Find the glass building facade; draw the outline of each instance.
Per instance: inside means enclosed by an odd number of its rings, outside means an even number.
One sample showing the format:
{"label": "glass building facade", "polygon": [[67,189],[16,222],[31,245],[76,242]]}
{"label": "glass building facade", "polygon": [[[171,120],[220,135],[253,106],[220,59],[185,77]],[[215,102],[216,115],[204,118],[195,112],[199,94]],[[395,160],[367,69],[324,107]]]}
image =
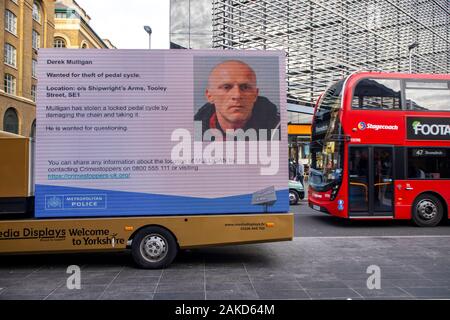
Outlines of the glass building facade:
{"label": "glass building facade", "polygon": [[[407,72],[422,73],[450,73],[450,0],[256,0],[171,0],[171,47],[193,48],[254,49],[260,50],[285,49],[287,66],[286,77],[288,83],[289,123],[300,124],[310,121],[312,115],[296,110],[295,106],[312,107],[320,94],[332,83],[357,70],[368,70],[394,72]],[[298,138],[289,136],[294,146]]]}
{"label": "glass building facade", "polygon": [[170,48],[177,49],[205,49],[212,48],[213,44],[212,37],[213,33],[212,14],[212,10],[213,4],[212,0],[171,0],[170,7]]}
{"label": "glass building facade", "polygon": [[[287,57],[288,100],[293,103],[310,107],[329,84],[356,70],[371,70],[409,72],[410,56],[411,53],[412,72],[423,73],[450,73],[450,0],[442,0],[262,0],[171,0],[171,26],[170,30],[172,47],[196,48],[249,49],[285,49]],[[416,47],[409,49],[416,42]]]}

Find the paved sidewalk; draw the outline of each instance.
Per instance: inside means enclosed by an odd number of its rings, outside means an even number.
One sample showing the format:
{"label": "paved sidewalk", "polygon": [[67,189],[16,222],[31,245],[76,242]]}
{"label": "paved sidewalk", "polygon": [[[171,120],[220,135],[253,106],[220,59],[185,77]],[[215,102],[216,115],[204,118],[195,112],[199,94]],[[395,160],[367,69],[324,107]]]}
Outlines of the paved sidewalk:
{"label": "paved sidewalk", "polygon": [[[202,249],[182,252],[172,266],[165,270],[142,270],[134,268],[129,254],[93,254],[0,256],[0,299],[200,299],[403,299],[450,299],[450,237],[440,236],[426,237],[371,237],[297,238],[291,242],[285,242]],[[72,264],[81,266],[81,290],[69,290],[66,286],[66,267]],[[366,283],[369,275],[365,272],[371,264],[381,268],[381,290],[368,290]]]}

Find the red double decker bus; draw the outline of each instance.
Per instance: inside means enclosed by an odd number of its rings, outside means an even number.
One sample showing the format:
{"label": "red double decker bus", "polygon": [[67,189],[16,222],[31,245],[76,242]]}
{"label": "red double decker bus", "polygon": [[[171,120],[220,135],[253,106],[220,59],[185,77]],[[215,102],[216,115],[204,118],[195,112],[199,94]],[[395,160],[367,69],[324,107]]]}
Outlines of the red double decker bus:
{"label": "red double decker bus", "polygon": [[336,83],[327,89],[319,99],[315,110],[312,127],[311,158],[311,167],[309,179],[308,198],[309,206],[314,209],[344,218],[361,219],[412,219],[418,226],[435,226],[445,217],[449,218],[450,192],[450,74],[442,75],[409,74],[370,72],[358,72]]}

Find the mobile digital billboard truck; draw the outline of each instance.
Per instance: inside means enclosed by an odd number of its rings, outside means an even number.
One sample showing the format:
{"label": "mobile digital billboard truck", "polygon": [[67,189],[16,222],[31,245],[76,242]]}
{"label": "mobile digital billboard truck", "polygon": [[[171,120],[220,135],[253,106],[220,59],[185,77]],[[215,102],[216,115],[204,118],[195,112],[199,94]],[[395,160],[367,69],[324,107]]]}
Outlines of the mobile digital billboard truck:
{"label": "mobile digital billboard truck", "polygon": [[286,94],[284,53],[279,51],[125,50],[84,50],[40,49],[37,70],[38,80],[35,140],[7,133],[0,134],[0,253],[13,253],[106,251],[131,249],[135,262],[143,268],[159,268],[169,266],[180,249],[205,246],[291,240],[293,236],[293,215],[289,213],[288,192]]}

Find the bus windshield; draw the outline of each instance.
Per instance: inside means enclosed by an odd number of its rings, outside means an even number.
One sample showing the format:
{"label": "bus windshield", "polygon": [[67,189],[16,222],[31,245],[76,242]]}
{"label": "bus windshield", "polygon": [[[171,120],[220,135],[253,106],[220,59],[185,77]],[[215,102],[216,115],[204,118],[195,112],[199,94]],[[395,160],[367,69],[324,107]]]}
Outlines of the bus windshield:
{"label": "bus windshield", "polygon": [[342,88],[344,79],[329,88],[319,100],[314,117],[312,129],[311,156],[311,166],[309,183],[312,188],[320,191],[324,191],[341,182],[343,163],[343,144],[341,123],[339,118],[339,114],[341,103]]}

